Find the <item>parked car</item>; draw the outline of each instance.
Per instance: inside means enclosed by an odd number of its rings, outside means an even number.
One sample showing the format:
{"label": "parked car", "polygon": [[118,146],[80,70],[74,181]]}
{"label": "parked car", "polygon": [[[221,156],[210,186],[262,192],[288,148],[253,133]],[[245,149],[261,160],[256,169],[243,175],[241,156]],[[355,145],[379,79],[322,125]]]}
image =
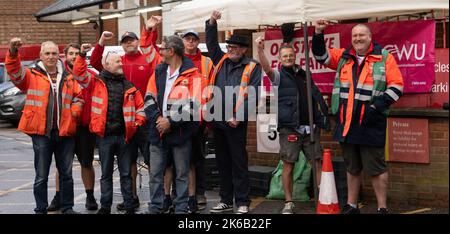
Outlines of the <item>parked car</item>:
{"label": "parked car", "polygon": [[[25,104],[26,94],[16,87],[10,80],[4,68],[4,64],[0,64],[0,82],[1,80],[0,87],[0,119],[9,121],[14,124],[18,123],[21,117],[24,104]],[[24,61],[23,65],[30,67],[32,66],[33,62],[29,61]]]}

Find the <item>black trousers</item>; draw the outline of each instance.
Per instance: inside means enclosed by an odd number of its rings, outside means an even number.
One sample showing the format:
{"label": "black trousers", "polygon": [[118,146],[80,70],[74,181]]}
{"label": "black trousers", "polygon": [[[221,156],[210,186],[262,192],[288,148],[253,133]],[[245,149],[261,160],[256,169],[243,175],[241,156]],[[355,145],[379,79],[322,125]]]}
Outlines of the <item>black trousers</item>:
{"label": "black trousers", "polygon": [[248,161],[248,157],[246,149],[247,127],[247,122],[241,122],[237,128],[220,129],[216,127],[214,129],[215,154],[219,171],[220,185],[220,190],[219,194],[221,198],[221,202],[231,205],[233,204],[233,195],[235,200],[236,206],[250,206],[249,191],[249,182]]}

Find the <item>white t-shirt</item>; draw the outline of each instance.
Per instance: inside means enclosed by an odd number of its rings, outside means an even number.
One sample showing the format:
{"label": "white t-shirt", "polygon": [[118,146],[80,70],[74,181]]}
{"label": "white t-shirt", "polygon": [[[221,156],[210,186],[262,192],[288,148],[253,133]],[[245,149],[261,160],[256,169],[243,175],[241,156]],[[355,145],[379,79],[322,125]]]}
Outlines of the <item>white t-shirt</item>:
{"label": "white t-shirt", "polygon": [[179,74],[179,67],[171,76],[170,73],[170,66],[169,66],[166,73],[166,82],[164,95],[163,104],[163,117],[167,117],[168,116],[167,103],[168,97],[172,89],[172,87],[176,79],[178,78]]}

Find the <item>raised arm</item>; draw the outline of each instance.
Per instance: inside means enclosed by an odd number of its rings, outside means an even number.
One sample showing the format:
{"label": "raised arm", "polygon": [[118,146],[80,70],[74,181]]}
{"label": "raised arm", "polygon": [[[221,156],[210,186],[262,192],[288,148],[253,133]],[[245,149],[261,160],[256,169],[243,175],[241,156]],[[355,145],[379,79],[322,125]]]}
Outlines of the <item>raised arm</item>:
{"label": "raised arm", "polygon": [[275,78],[274,72],[269,63],[265,55],[264,50],[264,39],[263,37],[259,37],[254,41],[256,42],[258,46],[257,50],[260,64],[261,64],[262,69],[268,76],[271,81],[274,82]]}
{"label": "raised arm", "polygon": [[212,60],[214,64],[214,65],[218,64],[220,60],[221,60],[225,53],[222,51],[218,42],[217,20],[221,18],[221,14],[218,10],[214,10],[211,15],[210,19],[206,21],[205,32],[207,49],[208,49],[209,56]]}

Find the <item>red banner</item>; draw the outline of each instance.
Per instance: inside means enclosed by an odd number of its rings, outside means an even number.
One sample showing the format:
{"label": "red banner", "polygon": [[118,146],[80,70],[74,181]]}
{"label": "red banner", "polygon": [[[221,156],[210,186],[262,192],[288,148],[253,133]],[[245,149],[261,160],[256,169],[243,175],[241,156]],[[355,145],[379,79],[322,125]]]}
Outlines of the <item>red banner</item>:
{"label": "red banner", "polygon": [[[405,84],[404,89],[404,93],[430,93],[435,77],[434,71],[435,57],[435,21],[431,20],[420,20],[418,21],[384,22],[376,22],[366,24],[371,28],[372,34],[372,40],[380,45],[394,56],[398,64],[403,76]],[[346,48],[351,46],[351,28],[356,24],[341,24],[328,26],[325,31],[325,43],[328,48]],[[310,67],[313,74],[313,78],[316,84],[323,93],[331,93],[335,72],[317,63],[313,58],[312,52],[310,52]],[[268,30],[265,34],[265,49],[266,55],[273,67],[278,67],[278,51],[283,38],[280,30]],[[294,45],[297,56],[297,63],[304,67],[305,63],[303,31],[298,29],[294,41]],[[311,42],[314,28],[309,26],[308,33],[309,35],[308,40],[311,46]]]}
{"label": "red banner", "polygon": [[436,49],[436,63],[435,65],[436,79],[432,87],[431,102],[432,107],[442,108],[443,103],[449,102],[449,49]]}

